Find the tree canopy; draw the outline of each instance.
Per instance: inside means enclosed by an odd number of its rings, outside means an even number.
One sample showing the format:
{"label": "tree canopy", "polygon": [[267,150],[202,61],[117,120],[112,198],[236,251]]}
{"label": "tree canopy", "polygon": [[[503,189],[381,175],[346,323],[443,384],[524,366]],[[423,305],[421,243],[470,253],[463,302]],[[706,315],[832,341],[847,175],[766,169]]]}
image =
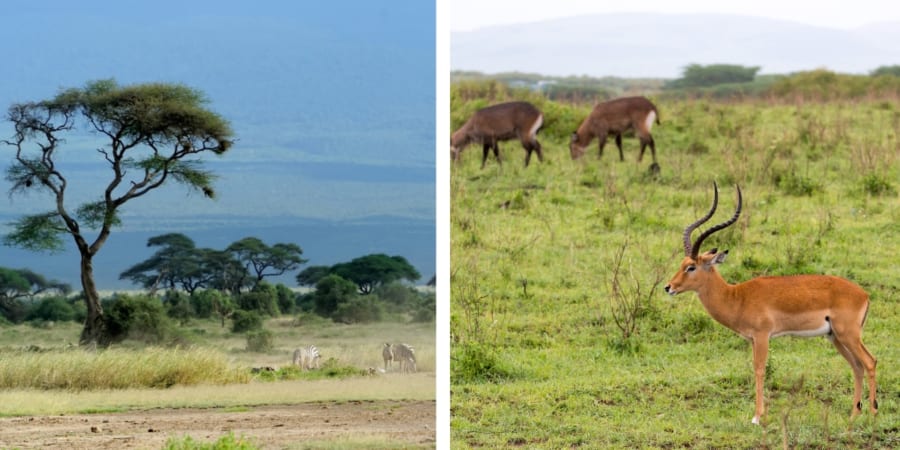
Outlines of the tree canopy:
{"label": "tree canopy", "polygon": [[400,280],[417,281],[421,276],[418,271],[402,256],[390,256],[383,254],[372,254],[353,259],[349,262],[337,264],[331,267],[329,272],[356,283],[361,294],[367,294],[380,285]]}
{"label": "tree canopy", "polygon": [[[4,243],[32,250],[62,250],[64,234],[71,236],[80,254],[81,276],[88,316],[81,338],[82,343],[108,343],[103,318],[103,312],[93,274],[93,258],[106,242],[114,226],[121,225],[120,208],[129,201],[143,196],[165,184],[174,182],[213,198],[215,174],[204,169],[202,161],[195,158],[206,153],[222,155],[233,145],[233,133],[227,121],[205,107],[207,100],[201,92],[180,84],[150,83],[121,86],[110,79],[88,82],[84,87],[65,89],[52,99],[14,104],[9,107],[7,118],[14,127],[13,138],[1,141],[15,150],[15,157],[6,172],[6,179],[11,183],[10,196],[38,193],[49,194],[53,200],[48,211],[23,216],[12,224],[12,231],[3,238]],[[73,206],[66,196],[67,175],[57,163],[66,136],[76,134],[86,126],[102,143],[98,148],[91,145],[101,156],[99,163],[109,166],[109,178],[93,200]],[[97,230],[93,240],[85,233],[90,230]]]}

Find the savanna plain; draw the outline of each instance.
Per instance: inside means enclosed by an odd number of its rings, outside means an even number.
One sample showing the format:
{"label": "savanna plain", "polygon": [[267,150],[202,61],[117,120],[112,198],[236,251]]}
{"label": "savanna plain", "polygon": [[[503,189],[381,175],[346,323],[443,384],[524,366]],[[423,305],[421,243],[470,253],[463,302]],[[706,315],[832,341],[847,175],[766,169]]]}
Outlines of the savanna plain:
{"label": "savanna plain", "polygon": [[[214,320],[197,320],[183,326],[182,335],[190,344],[172,347],[153,347],[128,341],[95,351],[74,347],[82,328],[75,322],[3,326],[0,333],[0,448],[137,448],[144,449],[371,448],[433,448],[435,435],[434,323],[378,323],[347,325],[320,319],[283,316],[267,319],[264,327],[272,332],[272,345],[265,351],[249,351],[247,338]],[[416,346],[417,373],[401,373],[395,363],[383,373],[382,342],[408,342]],[[322,356],[319,370],[302,370],[291,363],[294,348],[315,343]]]}
{"label": "savanna plain", "polygon": [[[737,101],[653,98],[661,123],[653,128],[660,171],[650,172],[650,151],[639,164],[636,138],[624,137],[625,161],[621,163],[612,138],[599,158],[595,139],[582,159],[571,160],[567,141],[592,104],[560,103],[532,94],[455,84],[451,86],[451,126],[454,131],[478,108],[505,100],[527,99],[544,112],[544,127],[539,135],[545,159],[524,168],[524,151],[517,141],[501,143],[502,166],[491,157],[481,170],[481,147],[471,145],[451,167],[451,447],[596,448],[895,448],[900,446],[900,417],[898,413],[900,314],[898,251],[900,247],[900,180],[898,166],[900,107],[897,98],[819,99],[756,98]],[[850,421],[853,385],[851,368],[826,339],[783,337],[772,339],[766,373],[767,412],[759,426],[750,424],[754,411],[753,370],[750,343],[711,319],[693,292],[670,297],[663,290],[683,259],[682,233],[687,225],[708,212],[715,182],[720,186],[719,211],[709,224],[726,221],[734,212],[736,184],[743,190],[743,211],[737,223],[707,239],[703,249],[729,250],[729,258],[717,269],[730,284],[764,275],[829,274],[849,278],[869,292],[871,303],[862,339],[877,359],[879,415],[873,416],[864,403],[863,414]]]}

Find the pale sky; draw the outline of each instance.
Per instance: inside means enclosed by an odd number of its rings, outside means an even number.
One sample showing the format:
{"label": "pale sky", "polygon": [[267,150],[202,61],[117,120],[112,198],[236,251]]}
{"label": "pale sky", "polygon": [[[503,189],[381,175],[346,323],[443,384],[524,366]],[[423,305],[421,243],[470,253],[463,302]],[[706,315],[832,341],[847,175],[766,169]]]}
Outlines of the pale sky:
{"label": "pale sky", "polygon": [[450,32],[469,31],[487,26],[540,21],[556,18],[593,14],[632,12],[649,12],[669,14],[704,13],[717,13],[755,16],[786,20],[831,28],[850,29],[872,22],[900,21],[900,0],[821,0],[816,2],[785,0],[748,0],[737,1],[715,0],[642,0],[638,1],[580,0],[442,0],[448,2]]}

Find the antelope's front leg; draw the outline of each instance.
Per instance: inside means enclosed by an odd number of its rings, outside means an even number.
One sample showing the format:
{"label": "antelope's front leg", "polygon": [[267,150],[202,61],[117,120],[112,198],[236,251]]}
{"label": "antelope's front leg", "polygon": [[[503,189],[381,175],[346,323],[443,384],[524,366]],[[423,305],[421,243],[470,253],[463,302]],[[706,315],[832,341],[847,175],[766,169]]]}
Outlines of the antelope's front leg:
{"label": "antelope's front leg", "polygon": [[756,399],[755,414],[751,423],[758,425],[762,416],[765,412],[764,397],[764,381],[768,349],[768,334],[759,334],[753,338],[752,344]]}

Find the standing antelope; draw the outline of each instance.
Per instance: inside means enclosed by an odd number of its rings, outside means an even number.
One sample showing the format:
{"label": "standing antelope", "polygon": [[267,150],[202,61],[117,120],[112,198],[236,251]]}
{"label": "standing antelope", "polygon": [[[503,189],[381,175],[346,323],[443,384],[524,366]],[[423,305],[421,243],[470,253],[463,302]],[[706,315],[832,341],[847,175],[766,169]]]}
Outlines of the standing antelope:
{"label": "standing antelope", "polygon": [[641,162],[646,146],[650,146],[654,163],[656,163],[656,156],[655,143],[650,132],[654,122],[659,124],[658,113],[654,104],[644,97],[625,97],[597,104],[589,115],[572,135],[569,147],[572,159],[578,159],[585,153],[585,149],[596,136],[599,141],[599,154],[601,158],[608,135],[614,135],[620,156],[620,161],[624,161],[622,146],[622,134],[633,129],[640,141],[640,151],[637,162]]}
{"label": "standing antelope", "polygon": [[543,115],[535,106],[528,102],[518,101],[494,105],[476,111],[464,125],[451,135],[451,155],[457,162],[464,148],[473,143],[482,143],[483,151],[482,168],[484,168],[490,150],[493,149],[494,156],[500,164],[500,160],[498,142],[518,138],[526,151],[525,166],[529,165],[532,152],[536,152],[539,160],[543,161],[541,145],[536,138],[536,134],[543,124]]}
{"label": "standing antelope", "polygon": [[868,294],[857,285],[845,279],[834,276],[820,275],[764,276],[733,285],[726,283],[714,266],[724,262],[728,251],[718,253],[716,247],[700,255],[700,245],[712,234],[735,223],[740,215],[742,204],[741,190],[737,189],[737,207],[732,218],[705,231],[691,244],[691,233],[713,215],[717,207],[718,191],[714,183],[714,196],[712,207],[708,213],[685,229],[683,237],[685,256],[678,271],[664,290],[672,296],[687,291],[695,291],[707,312],[717,321],[751,342],[755,379],[756,408],[752,423],[757,425],[765,411],[763,394],[765,369],[770,338],[786,335],[805,337],[825,336],[849,363],[853,372],[855,389],[851,419],[861,413],[862,378],[864,370],[868,380],[870,409],[873,415],[877,414],[876,387],[876,360],[863,344],[861,336],[869,305]]}

